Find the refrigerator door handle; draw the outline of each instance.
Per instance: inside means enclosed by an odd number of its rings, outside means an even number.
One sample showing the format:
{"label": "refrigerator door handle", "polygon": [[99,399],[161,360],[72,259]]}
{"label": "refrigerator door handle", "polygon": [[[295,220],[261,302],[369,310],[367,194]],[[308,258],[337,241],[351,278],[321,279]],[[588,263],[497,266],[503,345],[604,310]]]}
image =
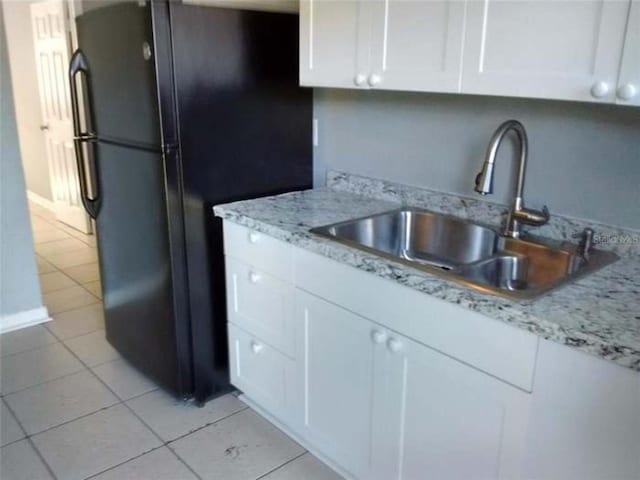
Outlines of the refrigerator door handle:
{"label": "refrigerator door handle", "polygon": [[[76,76],[81,73],[85,78],[84,86],[85,92],[85,119],[88,126],[93,126],[94,120],[91,102],[91,85],[89,80],[90,74],[87,59],[83,52],[78,48],[71,57],[69,68],[69,75],[72,113],[74,137],[74,147],[79,177],[81,199],[84,207],[91,218],[95,219],[99,213],[101,202],[99,187],[98,171],[95,167],[96,152],[95,147],[97,136],[94,132],[82,130]],[[93,149],[91,153],[92,171],[95,177],[93,197],[89,197],[87,171],[87,166],[84,156],[84,146]]]}

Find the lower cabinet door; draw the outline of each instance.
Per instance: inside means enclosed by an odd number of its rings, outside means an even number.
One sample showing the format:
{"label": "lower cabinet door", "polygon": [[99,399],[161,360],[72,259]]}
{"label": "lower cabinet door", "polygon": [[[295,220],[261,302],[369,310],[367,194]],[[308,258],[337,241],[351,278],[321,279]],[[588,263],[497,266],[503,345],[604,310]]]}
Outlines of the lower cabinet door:
{"label": "lower cabinet door", "polygon": [[518,479],[526,427],[529,395],[524,392],[429,348],[400,336],[390,334],[383,349],[376,350],[377,362],[372,431],[372,452],[373,463],[371,479],[382,480],[463,480]]}
{"label": "lower cabinet door", "polygon": [[295,363],[289,358],[263,342],[259,339],[233,324],[229,323],[228,328],[231,383],[245,394],[259,406],[287,425],[293,423],[295,414],[294,397],[292,390],[295,383]]}
{"label": "lower cabinet door", "polygon": [[296,336],[302,398],[300,434],[319,451],[356,478],[369,479],[372,397],[374,358],[374,350],[371,338],[372,322],[300,290],[296,290]]}

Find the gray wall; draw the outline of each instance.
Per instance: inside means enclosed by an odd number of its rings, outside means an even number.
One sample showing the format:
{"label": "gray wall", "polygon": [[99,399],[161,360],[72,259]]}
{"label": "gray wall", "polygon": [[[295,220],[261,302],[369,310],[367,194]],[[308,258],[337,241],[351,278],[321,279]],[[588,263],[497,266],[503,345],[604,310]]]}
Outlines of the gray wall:
{"label": "gray wall", "polygon": [[38,0],[29,0],[13,1],[2,1],[2,8],[4,12],[9,58],[14,95],[20,147],[27,189],[48,200],[52,200],[52,196],[44,135],[40,128],[42,121],[31,21],[30,4]]}
{"label": "gray wall", "polygon": [[[640,108],[493,97],[315,89],[315,115],[319,121],[319,144],[315,151],[316,184],[320,184],[327,168],[448,192],[472,196],[475,176],[480,169],[490,135],[503,120],[515,118],[523,122],[529,134],[530,150],[524,196],[531,208],[547,204],[553,213],[593,220],[624,227],[640,229]],[[506,140],[497,160],[495,193],[486,199],[507,204],[511,192],[514,158],[513,142]]]}
{"label": "gray wall", "polygon": [[24,178],[21,164],[9,71],[2,9],[0,9],[0,317],[14,313],[38,308],[42,306],[40,290],[33,248],[33,242],[26,199]]}

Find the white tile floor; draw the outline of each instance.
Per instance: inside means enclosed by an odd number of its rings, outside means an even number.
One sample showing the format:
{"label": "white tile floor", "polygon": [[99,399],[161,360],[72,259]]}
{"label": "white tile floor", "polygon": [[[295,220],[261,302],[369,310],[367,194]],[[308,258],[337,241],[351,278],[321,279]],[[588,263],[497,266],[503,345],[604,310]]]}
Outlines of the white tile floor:
{"label": "white tile floor", "polygon": [[292,440],[232,395],[223,396],[208,403],[202,408],[173,399],[125,362],[104,339],[104,322],[99,295],[99,278],[94,239],[56,222],[46,210],[32,206],[32,223],[44,300],[54,319],[50,323],[0,335],[0,431],[1,435],[0,476],[1,480],[73,479],[126,480],[182,480],[205,479],[228,480],[340,480],[338,476]]}

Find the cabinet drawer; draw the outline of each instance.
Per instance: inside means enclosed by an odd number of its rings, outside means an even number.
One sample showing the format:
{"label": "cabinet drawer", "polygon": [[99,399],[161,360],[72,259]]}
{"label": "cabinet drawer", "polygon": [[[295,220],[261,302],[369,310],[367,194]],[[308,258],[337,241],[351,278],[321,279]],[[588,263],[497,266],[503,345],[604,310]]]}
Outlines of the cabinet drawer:
{"label": "cabinet drawer", "polygon": [[278,278],[287,282],[292,282],[293,259],[291,245],[254,230],[230,222],[224,221],[224,244],[225,254],[235,258]]}
{"label": "cabinet drawer", "polygon": [[228,327],[231,383],[267,411],[278,417],[287,424],[291,423],[290,419],[284,417],[290,409],[286,408],[291,403],[289,391],[294,380],[294,362],[271,347],[267,344],[230,323]]}
{"label": "cabinet drawer", "polygon": [[227,256],[226,261],[226,273],[228,320],[244,329],[287,355],[294,356],[294,335],[292,325],[292,285],[249,265]]}

